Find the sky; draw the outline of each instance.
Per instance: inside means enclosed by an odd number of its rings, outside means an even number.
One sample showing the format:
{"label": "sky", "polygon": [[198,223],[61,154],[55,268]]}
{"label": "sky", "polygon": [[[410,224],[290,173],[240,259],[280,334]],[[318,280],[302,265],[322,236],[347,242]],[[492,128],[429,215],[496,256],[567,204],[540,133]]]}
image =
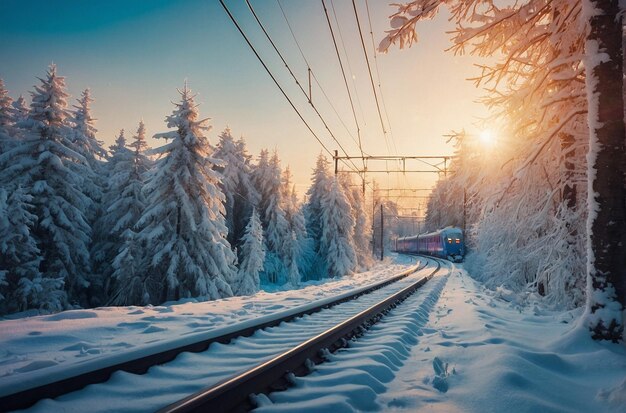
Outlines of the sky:
{"label": "sky", "polygon": [[[26,98],[52,61],[57,65],[59,74],[65,76],[72,103],[84,88],[91,87],[99,139],[110,146],[121,128],[131,137],[142,118],[150,135],[168,130],[164,119],[171,111],[185,80],[196,94],[201,117],[208,117],[213,128],[207,135],[214,145],[221,130],[229,126],[234,136],[245,138],[250,153],[256,157],[261,149],[278,150],[283,166],[290,165],[299,193],[306,191],[316,157],[322,149],[260,64],[217,0],[110,0],[103,2],[76,0],[30,1],[1,0],[0,15],[5,16],[0,27],[0,75],[13,98],[23,94]],[[380,82],[384,104],[381,109],[388,134],[383,134],[372,90],[351,0],[325,0],[334,25],[333,5],[340,26],[335,29],[362,133],[362,149],[369,155],[435,156],[452,154],[453,149],[442,136],[455,129],[479,134],[477,120],[487,115],[485,108],[476,102],[483,92],[466,79],[477,74],[474,57],[457,56],[443,50],[451,45],[447,32],[453,28],[444,11],[436,20],[418,25],[419,42],[408,50],[392,48],[388,54],[377,54],[378,79],[368,21],[365,0],[355,0],[375,82]],[[279,0],[314,75],[322,86],[312,85],[312,100],[347,153],[352,156],[360,155],[355,124],[321,2],[314,0]],[[329,150],[339,149],[259,29],[244,1],[226,0],[227,5],[278,81]],[[300,82],[308,89],[307,68],[276,0],[251,0],[251,4]],[[390,174],[369,174],[368,180],[376,179],[381,187],[430,187],[436,178],[435,174]],[[368,0],[373,34],[376,44],[384,37],[394,8],[386,1]],[[372,169],[397,167],[379,164],[367,165]],[[150,140],[151,146],[159,146],[162,142]]]}

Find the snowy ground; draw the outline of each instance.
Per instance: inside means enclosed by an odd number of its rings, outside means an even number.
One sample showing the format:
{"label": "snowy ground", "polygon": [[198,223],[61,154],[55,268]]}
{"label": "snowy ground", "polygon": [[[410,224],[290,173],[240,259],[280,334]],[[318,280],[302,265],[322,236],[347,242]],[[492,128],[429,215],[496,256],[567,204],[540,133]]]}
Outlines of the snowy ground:
{"label": "snowy ground", "polygon": [[522,308],[501,298],[503,294],[485,290],[462,270],[452,269],[451,274],[438,276],[347,349],[339,351],[309,376],[295,379],[296,386],[288,391],[260,397],[262,406],[258,412],[297,411],[301,413],[327,411],[335,413],[358,411],[448,412],[626,412],[626,349],[619,345],[593,343],[586,331],[576,326],[580,311],[559,313],[542,311],[538,308]]}
{"label": "snowy ground", "polygon": [[[288,391],[260,397],[263,412],[291,411],[308,412],[396,411],[487,412],[626,412],[626,348],[619,345],[593,342],[585,331],[576,325],[581,311],[551,312],[537,306],[521,307],[504,291],[488,291],[457,267],[451,266],[438,275],[349,347],[333,355],[310,376],[295,379],[296,386]],[[106,308],[66,312],[55,315],[0,321],[0,392],[43,376],[71,371],[87,364],[100,364],[132,351],[140,352],[155,345],[176,342],[203,332],[219,331],[236,323],[286,310],[372,283],[397,273],[407,265],[386,263],[367,273],[323,284],[307,286],[299,290],[266,293],[205,303],[187,303],[155,307]]]}
{"label": "snowy ground", "polygon": [[198,336],[216,336],[228,329],[237,328],[237,324],[276,314],[320,300],[339,295],[377,282],[404,271],[411,265],[415,265],[415,258],[406,258],[393,262],[387,261],[376,266],[370,271],[332,281],[306,283],[301,289],[269,293],[262,291],[252,296],[238,297],[207,302],[190,302],[159,306],[139,307],[107,307],[94,309],[67,311],[52,315],[0,320],[0,396],[20,390],[49,382],[135,357],[149,351],[156,351],[188,342],[198,341]]}

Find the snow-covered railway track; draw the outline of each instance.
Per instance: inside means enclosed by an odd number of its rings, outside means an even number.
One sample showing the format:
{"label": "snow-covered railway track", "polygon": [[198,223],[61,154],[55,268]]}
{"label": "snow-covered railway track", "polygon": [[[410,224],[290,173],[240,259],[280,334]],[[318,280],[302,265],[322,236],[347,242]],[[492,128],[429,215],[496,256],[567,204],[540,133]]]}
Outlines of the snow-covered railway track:
{"label": "snow-covered railway track", "polygon": [[[27,408],[35,404],[32,411],[56,411],[61,408],[65,411],[117,411],[152,411],[210,384],[226,377],[265,358],[271,357],[283,349],[306,340],[335,321],[329,320],[329,314],[341,314],[345,320],[345,315],[357,313],[371,303],[409,284],[408,276],[423,269],[427,265],[420,265],[384,281],[306,306],[255,322],[242,323],[242,328],[234,328],[225,334],[214,336],[173,348],[163,350],[53,382],[0,397],[0,411],[6,411]],[[178,375],[180,397],[171,399],[165,398],[151,390],[152,384],[137,387],[136,381],[152,367],[149,373],[161,374],[169,378]],[[131,388],[139,388],[137,394],[139,398],[151,397],[153,405],[139,409],[128,405],[126,395]],[[195,367],[196,382],[188,385],[188,374],[183,366],[190,358],[192,371]],[[247,348],[251,351],[239,359],[228,358],[231,350],[238,354],[244,354],[237,349]],[[204,353],[217,353],[213,360],[194,360],[194,355],[203,358]],[[158,383],[163,381],[146,374],[141,383]],[[292,322],[306,319],[306,328],[291,326]],[[94,392],[98,393],[100,387],[105,387],[104,396],[90,394]],[[81,405],[80,400],[85,400],[96,399]],[[122,401],[116,406],[114,399]],[[82,389],[86,386],[95,383],[101,383]],[[63,400],[75,400],[68,404]],[[257,351],[264,346],[267,350]],[[199,371],[198,366],[205,366]],[[338,306],[331,311],[327,309]]]}
{"label": "snow-covered railway track", "polygon": [[307,375],[315,364],[323,362],[326,355],[347,346],[349,341],[358,337],[384,317],[384,315],[404,301],[438,272],[442,266],[439,260],[431,260],[434,264],[434,269],[424,276],[414,279],[402,289],[384,297],[363,310],[312,337],[264,362],[220,382],[195,393],[160,410],[159,413],[212,412],[247,411],[254,407],[249,396],[254,394],[267,393],[288,388],[294,377]]}

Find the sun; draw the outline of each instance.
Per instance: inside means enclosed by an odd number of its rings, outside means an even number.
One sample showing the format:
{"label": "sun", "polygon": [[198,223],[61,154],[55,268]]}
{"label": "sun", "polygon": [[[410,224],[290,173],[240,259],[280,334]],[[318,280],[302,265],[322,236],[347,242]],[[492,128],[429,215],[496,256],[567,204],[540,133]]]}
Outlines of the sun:
{"label": "sun", "polygon": [[479,136],[481,141],[484,145],[490,145],[494,143],[495,139],[494,135],[492,134],[491,130],[485,130],[481,132]]}

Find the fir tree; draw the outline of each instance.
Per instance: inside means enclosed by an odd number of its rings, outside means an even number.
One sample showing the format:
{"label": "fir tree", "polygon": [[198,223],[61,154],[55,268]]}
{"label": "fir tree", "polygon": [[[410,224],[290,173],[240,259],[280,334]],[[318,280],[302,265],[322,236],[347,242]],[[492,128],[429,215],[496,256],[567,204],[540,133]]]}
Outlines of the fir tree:
{"label": "fir tree", "polygon": [[356,187],[352,185],[352,180],[348,174],[344,173],[339,175],[339,181],[346,196],[349,203],[352,207],[355,223],[353,231],[352,238],[357,259],[359,269],[363,271],[367,270],[372,264],[371,242],[372,230],[372,225],[371,218],[364,206],[365,202],[363,193]]}
{"label": "fir tree", "polygon": [[147,278],[145,268],[148,264],[141,255],[141,246],[136,231],[136,225],[145,210],[146,202],[143,191],[145,178],[151,164],[145,153],[147,146],[145,139],[145,124],[141,121],[133,141],[129,146],[133,149],[129,155],[122,155],[116,167],[116,172],[111,179],[112,187],[112,193],[117,195],[108,206],[106,211],[112,224],[111,229],[111,236],[115,241],[115,250],[110,251],[114,256],[112,263],[113,296],[112,303],[118,305],[143,305],[149,303],[149,292],[150,288],[146,283]]}
{"label": "fir tree", "polygon": [[96,135],[95,120],[91,113],[91,104],[93,100],[89,89],[85,89],[78,100],[78,104],[74,105],[74,109],[71,120],[73,124],[73,135],[72,139],[76,150],[85,158],[89,167],[85,172],[87,172],[83,177],[83,192],[91,198],[92,203],[85,212],[92,222],[99,213],[98,207],[101,200],[104,186],[103,176],[104,168],[102,161],[107,158],[107,152],[102,146],[102,142],[97,140]]}
{"label": "fir tree", "polygon": [[[295,268],[298,270],[299,279],[306,279],[312,263],[314,256],[312,248],[312,240],[307,233],[305,220],[303,210],[299,205],[295,188],[291,181],[291,175],[290,168],[287,167],[282,176],[282,198],[283,206],[291,235],[287,240],[288,245],[286,249],[288,254],[287,257],[286,266],[290,274],[289,279],[294,279],[295,275]],[[294,262],[297,267],[294,268]]]}
{"label": "fir tree", "polygon": [[228,240],[233,248],[238,247],[247,223],[250,218],[253,208],[257,205],[259,196],[251,180],[250,156],[246,153],[245,142],[242,138],[236,141],[232,137],[230,129],[226,128],[220,135],[214,158],[222,160],[222,164],[214,166],[222,175],[222,187],[225,197],[226,224],[228,228]]}
{"label": "fir tree", "polygon": [[66,295],[63,289],[63,279],[43,277],[39,270],[41,259],[41,253],[31,232],[37,217],[31,213],[33,197],[24,192],[23,188],[17,187],[9,197],[6,191],[0,188],[0,315],[22,311],[33,308],[38,308],[49,311],[60,311],[66,303]]}
{"label": "fir tree", "polygon": [[352,239],[354,220],[350,205],[336,177],[331,182],[330,190],[322,196],[321,202],[322,212],[322,237],[320,243],[320,255],[326,258],[328,267],[328,275],[332,277],[341,276],[352,273],[356,267],[356,256]]}
{"label": "fir tree", "polygon": [[5,88],[3,80],[0,78],[0,155],[8,150],[13,145],[12,130],[14,122],[14,118],[12,115],[12,100]]}
{"label": "fir tree", "polygon": [[12,110],[14,122],[16,125],[23,121],[27,118],[29,109],[28,110],[28,105],[25,98],[21,94],[16,101],[12,101]]}
{"label": "fir tree", "polygon": [[125,211],[110,208],[121,196],[121,192],[130,172],[132,160],[132,153],[126,146],[126,141],[123,128],[119,133],[114,145],[110,146],[111,155],[106,165],[107,169],[107,184],[99,206],[100,213],[93,225],[93,241],[91,251],[91,260],[98,291],[91,291],[95,295],[99,295],[98,300],[106,300],[110,289],[109,285],[112,271],[112,262],[122,242],[119,238],[120,232],[114,232],[112,228],[116,225],[120,216],[125,214]]}
{"label": "fir tree", "polygon": [[14,118],[12,115],[12,105],[13,101],[9,95],[5,87],[3,79],[0,78],[0,130],[7,130],[8,132],[9,127],[13,124]]}
{"label": "fir tree", "polygon": [[265,259],[265,250],[262,226],[257,211],[253,210],[248,224],[241,242],[241,258],[239,269],[239,280],[240,284],[235,289],[237,295],[251,295],[258,291],[260,287],[260,283],[259,272],[263,270]]}
{"label": "fir tree", "polygon": [[255,182],[260,195],[259,209],[265,235],[266,252],[264,269],[262,275],[264,281],[269,283],[282,284],[286,281],[287,274],[288,254],[286,242],[291,235],[283,206],[281,194],[281,175],[280,162],[276,153],[268,160],[266,151],[262,151],[259,162],[255,171]]}
{"label": "fir tree", "polygon": [[311,247],[314,257],[310,272],[311,277],[318,277],[327,273],[327,262],[321,251],[322,227],[323,229],[322,217],[323,213],[322,204],[322,197],[330,190],[331,180],[328,169],[328,162],[324,156],[320,154],[317,159],[316,166],[313,172],[312,182],[311,186],[307,192],[307,202],[304,208],[304,213],[306,224],[306,230],[308,235],[311,239]]}
{"label": "fir tree", "polygon": [[233,295],[229,284],[235,276],[235,257],[226,238],[227,230],[224,219],[224,195],[219,188],[220,174],[212,169],[217,161],[211,157],[211,149],[203,131],[209,130],[205,120],[199,120],[194,98],[187,86],[181,92],[182,98],[171,115],[167,117],[167,125],[176,130],[155,135],[155,138],[165,138],[172,141],[154,151],[162,156],[156,165],[146,185],[147,207],[139,222],[139,240],[146,245],[145,257],[149,257],[152,281],[146,283],[152,286],[149,292],[149,302],[154,303],[186,297],[204,297],[216,299]]}
{"label": "fir tree", "polygon": [[21,185],[26,193],[33,196],[32,202],[34,219],[31,232],[42,252],[40,271],[44,279],[62,279],[70,300],[85,302],[85,290],[89,283],[86,276],[90,271],[88,245],[90,241],[90,227],[84,215],[89,199],[82,192],[83,177],[80,171],[89,170],[85,158],[78,153],[71,140],[71,130],[67,124],[68,117],[64,77],[56,75],[56,68],[53,64],[48,71],[46,79],[41,79],[41,85],[35,87],[28,116],[20,125],[24,135],[17,146],[0,156],[0,182]]}

